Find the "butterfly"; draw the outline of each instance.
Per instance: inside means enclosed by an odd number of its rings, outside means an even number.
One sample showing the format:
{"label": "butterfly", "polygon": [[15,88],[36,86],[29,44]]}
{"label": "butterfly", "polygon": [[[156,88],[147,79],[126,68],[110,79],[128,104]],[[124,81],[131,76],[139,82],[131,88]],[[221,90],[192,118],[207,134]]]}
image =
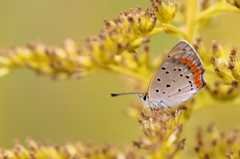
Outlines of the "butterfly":
{"label": "butterfly", "polygon": [[204,77],[204,73],[205,71],[202,60],[195,50],[187,41],[183,40],[174,46],[173,48],[164,60],[155,73],[152,78],[149,84],[147,93],[134,92],[111,94],[112,97],[121,96],[119,95],[139,94],[142,101],[146,103],[147,107],[151,107],[152,109],[157,108],[167,109],[171,110],[171,107],[179,104],[188,100],[206,86],[206,83]]}

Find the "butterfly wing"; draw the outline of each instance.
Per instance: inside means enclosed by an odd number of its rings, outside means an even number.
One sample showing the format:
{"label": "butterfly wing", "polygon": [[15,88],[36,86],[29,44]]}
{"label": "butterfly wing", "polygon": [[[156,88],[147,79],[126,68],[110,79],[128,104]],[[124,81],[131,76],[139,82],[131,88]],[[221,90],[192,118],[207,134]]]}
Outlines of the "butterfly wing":
{"label": "butterfly wing", "polygon": [[205,70],[202,62],[199,56],[194,49],[189,43],[185,41],[181,41],[173,48],[158,69],[152,79],[149,85],[148,91],[149,101],[155,105],[161,107],[170,107],[181,103],[186,101],[203,88],[206,84],[204,79],[203,74]]}

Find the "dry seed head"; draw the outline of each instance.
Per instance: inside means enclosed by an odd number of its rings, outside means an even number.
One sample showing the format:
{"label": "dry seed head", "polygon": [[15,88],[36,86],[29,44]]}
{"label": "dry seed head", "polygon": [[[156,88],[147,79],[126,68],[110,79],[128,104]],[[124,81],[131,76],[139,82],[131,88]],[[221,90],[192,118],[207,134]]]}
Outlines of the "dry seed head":
{"label": "dry seed head", "polygon": [[196,153],[199,153],[201,148],[202,147],[196,146],[194,149]]}
{"label": "dry seed head", "polygon": [[232,62],[230,62],[228,68],[229,69],[233,71],[236,70],[235,64]]}
{"label": "dry seed head", "polygon": [[196,38],[197,45],[198,44],[202,43],[202,38],[198,36]]}
{"label": "dry seed head", "polygon": [[215,128],[215,125],[212,123],[210,123],[207,128],[207,132],[209,133],[213,133]]}
{"label": "dry seed head", "polygon": [[130,23],[133,24],[134,22],[134,18],[132,16],[128,16],[127,18]]}
{"label": "dry seed head", "polygon": [[214,148],[218,143],[218,140],[217,139],[213,139],[211,144]]}
{"label": "dry seed head", "polygon": [[185,138],[181,140],[180,140],[177,145],[177,149],[182,150],[184,150],[185,145],[186,143],[185,144],[186,138]]}
{"label": "dry seed head", "polygon": [[212,48],[213,52],[215,52],[219,51],[219,45],[220,45],[217,41],[213,41]]}
{"label": "dry seed head", "polygon": [[235,46],[231,51],[231,56],[236,57],[237,53],[237,48]]}
{"label": "dry seed head", "polygon": [[37,159],[36,155],[32,152],[30,152],[29,155],[31,159]]}
{"label": "dry seed head", "polygon": [[143,142],[142,144],[141,140],[137,141],[133,141],[133,145],[137,147],[138,148],[142,148]]}
{"label": "dry seed head", "polygon": [[218,73],[222,70],[218,67],[215,67],[214,69],[216,73]]}
{"label": "dry seed head", "polygon": [[231,84],[233,87],[237,87],[238,86],[238,82],[236,81],[232,81]]}
{"label": "dry seed head", "polygon": [[205,159],[210,159],[210,154],[209,153],[205,153],[204,158]]}
{"label": "dry seed head", "polygon": [[196,51],[198,51],[199,47],[199,45],[195,44],[193,46]]}

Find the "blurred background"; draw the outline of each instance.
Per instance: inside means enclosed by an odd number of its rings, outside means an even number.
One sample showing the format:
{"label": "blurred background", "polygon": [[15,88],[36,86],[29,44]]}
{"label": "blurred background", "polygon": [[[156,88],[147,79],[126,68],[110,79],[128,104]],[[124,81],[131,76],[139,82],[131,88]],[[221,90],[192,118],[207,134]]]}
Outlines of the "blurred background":
{"label": "blurred background", "polygon": [[[43,142],[51,140],[54,143],[61,144],[68,140],[74,142],[79,141],[86,142],[90,141],[94,143],[99,144],[110,141],[132,145],[132,140],[136,139],[142,134],[137,121],[123,115],[123,109],[127,107],[131,101],[138,100],[136,96],[128,96],[116,98],[111,98],[109,93],[119,92],[134,91],[126,87],[119,75],[107,72],[101,72],[85,79],[66,81],[54,81],[49,77],[45,76],[40,77],[33,72],[26,69],[17,69],[9,75],[0,79],[0,147],[9,148],[13,146],[14,139],[19,139],[23,142],[29,136],[38,141]],[[104,28],[103,21],[104,18],[112,19],[121,11],[127,11],[131,8],[141,6],[145,9],[150,6],[149,1],[109,0],[93,0],[89,1],[77,0],[22,0],[18,1],[14,0],[0,0],[0,17],[1,21],[0,28],[0,48],[7,49],[17,45],[25,45],[29,42],[37,41],[41,41],[49,45],[60,46],[65,38],[69,37],[74,39],[80,47],[83,43],[83,39],[90,36],[98,35],[100,29]],[[187,145],[194,139],[194,134],[197,126],[206,125],[210,122],[214,122],[220,130],[228,130],[240,124],[239,114],[240,110],[240,106],[222,104],[224,106],[208,108],[194,114],[184,128],[184,136],[187,136]],[[236,32],[240,27],[240,18],[237,14],[231,13],[232,18],[228,18],[229,14],[222,16],[210,27],[201,32],[202,38],[210,51],[211,40],[218,40],[223,44],[240,47],[240,37]],[[168,52],[180,39],[170,37],[163,32],[153,37],[149,43],[151,53],[156,55],[164,51]]]}

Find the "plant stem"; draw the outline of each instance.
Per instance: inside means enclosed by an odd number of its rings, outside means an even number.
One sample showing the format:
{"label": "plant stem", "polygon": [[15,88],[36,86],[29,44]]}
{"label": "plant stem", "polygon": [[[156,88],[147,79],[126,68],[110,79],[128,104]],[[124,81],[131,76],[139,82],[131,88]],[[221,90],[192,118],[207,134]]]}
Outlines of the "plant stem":
{"label": "plant stem", "polygon": [[164,32],[164,29],[162,28],[154,28],[150,33],[149,32],[150,36],[152,36],[161,32]]}
{"label": "plant stem", "polygon": [[195,18],[196,20],[197,6],[197,0],[188,0],[188,5],[187,9],[188,7],[187,16],[187,39],[191,44],[193,40],[193,39],[195,35],[196,28],[195,24],[196,24]]}
{"label": "plant stem", "polygon": [[104,67],[117,72],[123,74],[127,75],[128,76],[133,78],[134,79],[141,81],[145,83],[148,83],[150,79],[147,78],[141,74],[136,72],[130,71],[132,70],[127,69],[111,64],[110,65],[104,66]]}

